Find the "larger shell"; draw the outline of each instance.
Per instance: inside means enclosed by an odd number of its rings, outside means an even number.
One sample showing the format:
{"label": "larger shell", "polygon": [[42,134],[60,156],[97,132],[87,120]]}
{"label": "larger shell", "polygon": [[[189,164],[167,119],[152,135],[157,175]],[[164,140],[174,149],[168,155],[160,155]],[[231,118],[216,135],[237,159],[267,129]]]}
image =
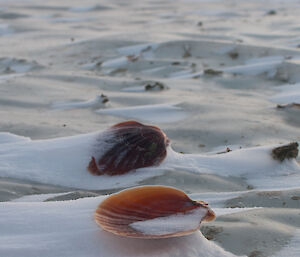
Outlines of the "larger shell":
{"label": "larger shell", "polygon": [[101,175],[105,174],[110,175],[120,175],[136,169],[160,164],[166,156],[167,152],[167,148],[169,141],[165,134],[157,127],[145,125],[135,121],[127,121],[114,125],[107,131],[99,136],[93,150],[94,153],[88,166],[88,170],[94,175]]}
{"label": "larger shell", "polygon": [[141,186],[124,190],[118,193],[112,195],[102,201],[95,212],[94,216],[97,223],[105,230],[114,234],[122,236],[138,238],[163,238],[181,236],[190,234],[199,229],[201,221],[210,221],[214,219],[215,215],[205,202],[192,200],[182,191],[172,187],[162,186]]}

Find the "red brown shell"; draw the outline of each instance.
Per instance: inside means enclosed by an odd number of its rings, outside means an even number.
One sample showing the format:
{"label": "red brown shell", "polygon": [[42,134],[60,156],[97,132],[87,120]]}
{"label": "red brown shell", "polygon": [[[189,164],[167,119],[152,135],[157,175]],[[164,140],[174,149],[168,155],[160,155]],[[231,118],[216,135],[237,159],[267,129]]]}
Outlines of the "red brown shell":
{"label": "red brown shell", "polygon": [[[213,220],[215,216],[214,212],[208,207],[207,203],[199,201],[193,201],[182,191],[172,187],[162,186],[142,186],[128,189],[112,195],[102,201],[95,212],[94,216],[97,223],[99,225],[106,231],[122,236],[140,238],[162,238],[186,235],[194,232],[199,229],[200,223],[202,220],[209,221]],[[198,208],[204,208],[206,214],[202,217],[199,217],[199,224],[195,228],[173,233],[157,235],[145,234],[134,229],[130,224],[140,221],[144,221],[157,218],[166,217],[179,214],[185,214]]]}
{"label": "red brown shell", "polygon": [[[127,121],[114,125],[108,130],[106,134],[99,136],[107,138],[100,138],[95,146],[95,150],[88,167],[91,174],[96,175],[101,175],[105,174],[110,175],[120,175],[136,169],[160,164],[166,156],[167,152],[167,148],[169,141],[165,134],[157,127],[145,125],[135,121]],[[97,149],[99,149],[99,152],[97,156]]]}

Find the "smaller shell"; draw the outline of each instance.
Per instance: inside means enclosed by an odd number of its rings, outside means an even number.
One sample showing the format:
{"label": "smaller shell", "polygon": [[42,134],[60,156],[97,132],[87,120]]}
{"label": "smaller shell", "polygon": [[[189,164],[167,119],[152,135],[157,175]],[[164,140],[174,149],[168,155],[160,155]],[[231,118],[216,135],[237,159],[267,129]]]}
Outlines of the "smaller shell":
{"label": "smaller shell", "polygon": [[95,212],[94,216],[97,223],[105,230],[114,234],[122,236],[138,238],[160,238],[175,237],[190,234],[199,229],[201,221],[212,221],[215,217],[214,212],[208,207],[207,203],[200,201],[193,201],[182,191],[172,187],[162,186],[141,186],[124,190],[118,193],[112,195],[103,200]]}
{"label": "smaller shell", "polygon": [[158,165],[164,160],[167,154],[167,148],[169,141],[165,134],[157,127],[147,125],[134,121],[127,121],[115,125],[110,128],[104,133],[99,135],[95,144],[94,147],[90,162],[87,168],[92,175],[120,175],[136,169],[141,168]]}

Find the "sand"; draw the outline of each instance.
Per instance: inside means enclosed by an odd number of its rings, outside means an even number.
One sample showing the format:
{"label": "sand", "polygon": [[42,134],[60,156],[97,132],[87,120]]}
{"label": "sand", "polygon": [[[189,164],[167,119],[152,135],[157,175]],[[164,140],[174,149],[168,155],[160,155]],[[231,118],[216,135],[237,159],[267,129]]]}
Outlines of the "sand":
{"label": "sand", "polygon": [[[176,0],[172,1],[125,1],[68,0],[64,1],[52,0],[44,2],[35,0],[1,0],[0,5],[0,132],[5,132],[0,135],[0,175],[0,201],[22,201],[11,207],[5,202],[1,207],[15,209],[23,202],[43,201],[48,199],[57,201],[68,200],[108,194],[136,184],[161,184],[175,186],[184,190],[197,200],[205,200],[220,214],[214,222],[203,225],[201,230],[208,239],[233,254],[250,256],[299,257],[299,192],[297,162],[267,163],[267,149],[259,160],[256,147],[263,146],[269,149],[280,144],[300,141],[299,120],[300,52],[299,0],[237,1]],[[180,165],[170,158],[162,170],[155,170],[153,174],[133,173],[119,185],[112,179],[98,187],[96,179],[87,187],[82,186],[89,181],[88,175],[74,176],[67,182],[73,167],[69,166],[68,175],[59,178],[54,168],[53,177],[46,175],[52,171],[46,160],[34,159],[35,153],[30,151],[37,140],[56,139],[50,144],[43,140],[45,145],[57,147],[56,138],[82,135],[102,131],[113,124],[130,119],[159,126],[171,140],[173,149],[180,153],[201,155],[194,167],[189,161]],[[229,155],[228,162],[234,161],[234,165],[215,162],[205,171],[203,161],[219,152],[226,152],[227,147],[238,152]],[[12,249],[16,246],[7,242],[6,256],[19,256]],[[187,256],[202,256],[198,248],[188,252]],[[15,239],[21,235],[21,231],[13,230]],[[15,149],[15,155],[8,154],[8,148]],[[190,242],[196,243],[200,237],[192,237]],[[182,243],[183,250],[189,244],[188,240]],[[149,244],[149,256],[155,255]],[[239,149],[246,149],[245,155],[239,153]],[[65,155],[61,163],[69,163]],[[32,174],[25,172],[34,166]],[[73,154],[82,153],[77,147]],[[86,257],[88,253],[82,250],[81,255]],[[160,252],[160,256],[168,256],[166,252]],[[7,163],[9,158],[16,166]],[[16,224],[12,217],[10,225]],[[204,245],[209,249],[214,246]]]}

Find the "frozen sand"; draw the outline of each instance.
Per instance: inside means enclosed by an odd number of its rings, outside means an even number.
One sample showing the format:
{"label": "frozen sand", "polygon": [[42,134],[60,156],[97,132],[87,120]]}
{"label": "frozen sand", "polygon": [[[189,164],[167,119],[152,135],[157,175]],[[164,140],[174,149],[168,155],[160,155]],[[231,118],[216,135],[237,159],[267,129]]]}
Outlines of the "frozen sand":
{"label": "frozen sand", "polygon": [[[22,179],[47,184],[90,190],[98,190],[122,188],[136,185],[144,180],[158,176],[168,172],[185,171],[197,174],[210,174],[221,177],[236,177],[236,182],[243,179],[246,183],[260,189],[295,187],[300,176],[300,167],[294,158],[286,159],[281,162],[272,157],[272,150],[278,146],[255,147],[235,150],[227,153],[210,155],[198,154],[184,154],[175,152],[170,145],[167,149],[167,154],[164,160],[158,165],[138,169],[122,175],[108,176],[110,175],[92,176],[87,169],[92,156],[98,158],[112,147],[110,138],[115,136],[110,130],[106,130],[88,134],[44,140],[23,141],[23,138],[15,136],[16,142],[2,143],[0,151],[0,177]],[[8,139],[14,138],[9,134],[5,133],[2,138],[6,135]],[[212,179],[212,189],[216,187],[218,183],[214,183]]]}
{"label": "frozen sand", "polygon": [[[288,91],[278,91],[278,86],[294,85],[300,82],[299,43],[299,1],[201,1],[189,0],[136,2],[102,1],[100,6],[96,0],[81,1],[77,0],[39,2],[32,1],[0,1],[0,11],[1,58],[0,63],[0,131],[7,132],[35,139],[44,139],[83,134],[102,130],[129,117],[138,118],[160,126],[172,140],[174,149],[179,152],[203,154],[232,145],[244,148],[261,145],[275,145],[292,141],[300,141],[300,122],[298,109],[291,108],[277,109],[276,104],[283,102],[289,104],[290,100],[296,101]],[[288,207],[297,208],[299,190],[297,174],[286,171],[286,176],[281,176],[289,165],[283,164],[276,170],[277,174],[270,181],[271,169],[263,181],[260,176],[241,178],[225,166],[216,173],[193,174],[174,167],[175,171],[159,171],[155,176],[151,176],[140,183],[175,185],[192,193],[210,194],[207,202],[220,203],[218,207],[268,207],[246,222],[240,216],[232,221],[225,219],[217,226],[218,235],[214,239],[223,247],[236,253],[258,256],[270,256],[274,249],[278,250],[276,257],[297,256],[296,223],[289,223],[288,227],[279,225],[275,215],[291,217],[295,214]],[[12,199],[25,194],[55,192],[74,189],[55,187],[33,183],[28,181],[1,179],[1,199]],[[171,106],[179,102],[180,113],[184,113],[180,120],[168,119],[168,108],[162,119],[150,106]],[[100,108],[109,112],[119,110],[121,114],[96,112],[98,106],[92,99],[101,94],[107,95],[109,102]],[[167,90],[142,90],[148,82],[164,84]],[[139,108],[149,106],[147,117],[136,116],[135,108]],[[247,211],[237,214],[249,217],[258,210]],[[61,107],[69,107],[53,111],[53,103],[59,103]],[[240,247],[238,239],[253,243]],[[260,193],[277,191],[277,196]],[[49,179],[40,174],[35,179]],[[272,236],[264,242],[268,231]],[[244,158],[236,168],[243,166]],[[293,251],[286,252],[290,244]],[[77,198],[79,193],[68,196]],[[253,222],[261,225],[253,228]],[[170,109],[176,115],[178,110]],[[252,187],[258,191],[249,192]],[[194,256],[200,255],[195,249]],[[271,243],[276,239],[276,247]],[[108,188],[107,192],[117,190]],[[268,213],[275,214],[267,217]]]}

